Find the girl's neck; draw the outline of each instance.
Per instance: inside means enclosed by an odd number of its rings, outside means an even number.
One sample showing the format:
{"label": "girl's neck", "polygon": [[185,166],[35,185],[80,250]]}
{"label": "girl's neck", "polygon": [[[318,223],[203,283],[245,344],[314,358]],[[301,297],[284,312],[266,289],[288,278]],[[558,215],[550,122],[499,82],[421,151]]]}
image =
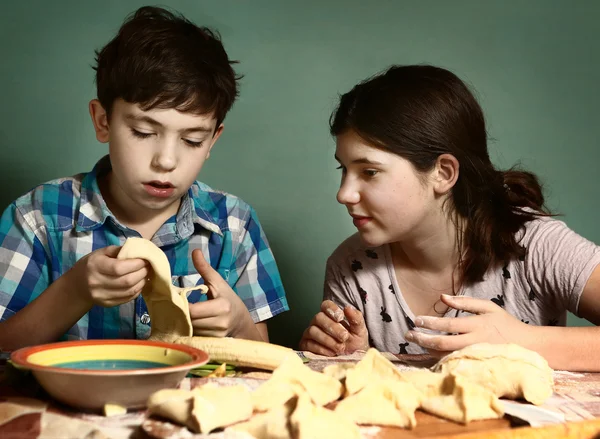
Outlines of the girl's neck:
{"label": "girl's neck", "polygon": [[[435,227],[431,227],[429,233],[414,237],[410,240],[391,243],[390,247],[395,265],[426,274],[436,276],[450,274],[454,272],[458,265],[460,260],[460,256],[456,226],[449,217],[447,220],[440,221]],[[462,225],[459,221],[460,229],[462,229]]]}

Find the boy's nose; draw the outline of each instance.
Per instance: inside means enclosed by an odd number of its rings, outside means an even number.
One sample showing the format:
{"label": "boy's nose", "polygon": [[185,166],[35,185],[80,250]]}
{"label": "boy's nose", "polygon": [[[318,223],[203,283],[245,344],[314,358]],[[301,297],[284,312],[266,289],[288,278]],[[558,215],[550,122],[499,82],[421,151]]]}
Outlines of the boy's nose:
{"label": "boy's nose", "polygon": [[164,146],[157,151],[154,155],[152,162],[152,166],[156,169],[165,172],[171,171],[175,169],[177,165],[177,158],[175,153],[169,146]]}

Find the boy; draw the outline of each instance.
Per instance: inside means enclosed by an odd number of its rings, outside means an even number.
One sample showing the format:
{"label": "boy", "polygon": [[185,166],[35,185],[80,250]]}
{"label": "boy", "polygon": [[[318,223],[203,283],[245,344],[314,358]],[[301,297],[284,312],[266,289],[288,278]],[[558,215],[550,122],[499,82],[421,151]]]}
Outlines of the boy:
{"label": "boy", "polygon": [[98,98],[90,102],[89,109],[98,141],[109,144],[109,155],[101,159],[91,172],[44,183],[18,199],[6,209],[0,221],[0,349],[5,350],[64,339],[109,338],[148,338],[150,327],[149,316],[140,293],[149,275],[149,266],[143,259],[116,260],[120,247],[128,237],[137,236],[152,240],[168,255],[175,284],[183,287],[205,282],[209,288],[208,301],[196,291],[188,296],[194,335],[227,336],[269,341],[265,320],[289,309],[273,255],[253,209],[236,197],[215,191],[195,179],[223,129],[223,121],[237,96],[237,76],[217,35],[161,8],[143,7],[125,21],[116,37],[97,53],[96,78]]}

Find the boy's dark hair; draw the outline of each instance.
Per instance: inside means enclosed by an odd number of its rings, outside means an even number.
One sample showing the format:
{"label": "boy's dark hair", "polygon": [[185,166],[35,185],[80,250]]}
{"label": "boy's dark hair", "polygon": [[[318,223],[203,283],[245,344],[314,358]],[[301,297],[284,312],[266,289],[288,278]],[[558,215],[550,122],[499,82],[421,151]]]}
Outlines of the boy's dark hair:
{"label": "boy's dark hair", "polygon": [[[410,161],[418,171],[424,173],[432,169],[441,154],[452,154],[460,163],[459,177],[451,192],[451,211],[466,220],[464,230],[458,230],[460,222],[455,222],[459,238],[458,246],[461,256],[459,271],[462,282],[471,283],[481,280],[490,266],[524,257],[525,249],[518,243],[516,235],[527,222],[541,215],[550,215],[544,206],[544,199],[541,186],[536,176],[529,172],[513,169],[502,171],[495,169],[488,154],[486,126],[482,109],[463,81],[446,69],[426,65],[394,66],[357,85],[349,92],[341,96],[339,106],[330,117],[330,132],[337,136],[351,129],[371,145],[388,150]],[[522,210],[523,206],[532,210]]]}
{"label": "boy's dark hair", "polygon": [[237,61],[230,61],[217,33],[205,27],[199,27],[182,16],[157,7],[142,7],[126,19],[116,36],[103,48],[96,52],[96,75],[97,95],[109,118],[114,100],[121,98],[127,102],[139,104],[144,111],[154,108],[174,108],[181,111],[203,114],[214,112],[218,127],[232,106],[238,94],[237,76],[232,67]]}

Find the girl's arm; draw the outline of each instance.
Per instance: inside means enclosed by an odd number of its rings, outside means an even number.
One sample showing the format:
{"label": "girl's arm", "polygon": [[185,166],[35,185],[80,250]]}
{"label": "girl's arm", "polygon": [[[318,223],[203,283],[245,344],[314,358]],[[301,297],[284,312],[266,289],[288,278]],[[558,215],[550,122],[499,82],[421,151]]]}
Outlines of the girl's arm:
{"label": "girl's arm", "polygon": [[[539,353],[547,359],[551,368],[564,370],[600,372],[600,327],[556,327],[527,325],[509,314],[491,301],[463,296],[450,296],[442,295],[442,301],[450,307],[476,314],[472,316],[457,318],[439,318],[421,315],[414,320],[417,327],[440,331],[456,335],[431,335],[415,330],[407,332],[406,339],[428,349],[439,356],[475,343],[485,342],[492,343],[515,343]],[[579,315],[596,324],[600,319],[600,265],[597,265],[586,284],[579,304]]]}

